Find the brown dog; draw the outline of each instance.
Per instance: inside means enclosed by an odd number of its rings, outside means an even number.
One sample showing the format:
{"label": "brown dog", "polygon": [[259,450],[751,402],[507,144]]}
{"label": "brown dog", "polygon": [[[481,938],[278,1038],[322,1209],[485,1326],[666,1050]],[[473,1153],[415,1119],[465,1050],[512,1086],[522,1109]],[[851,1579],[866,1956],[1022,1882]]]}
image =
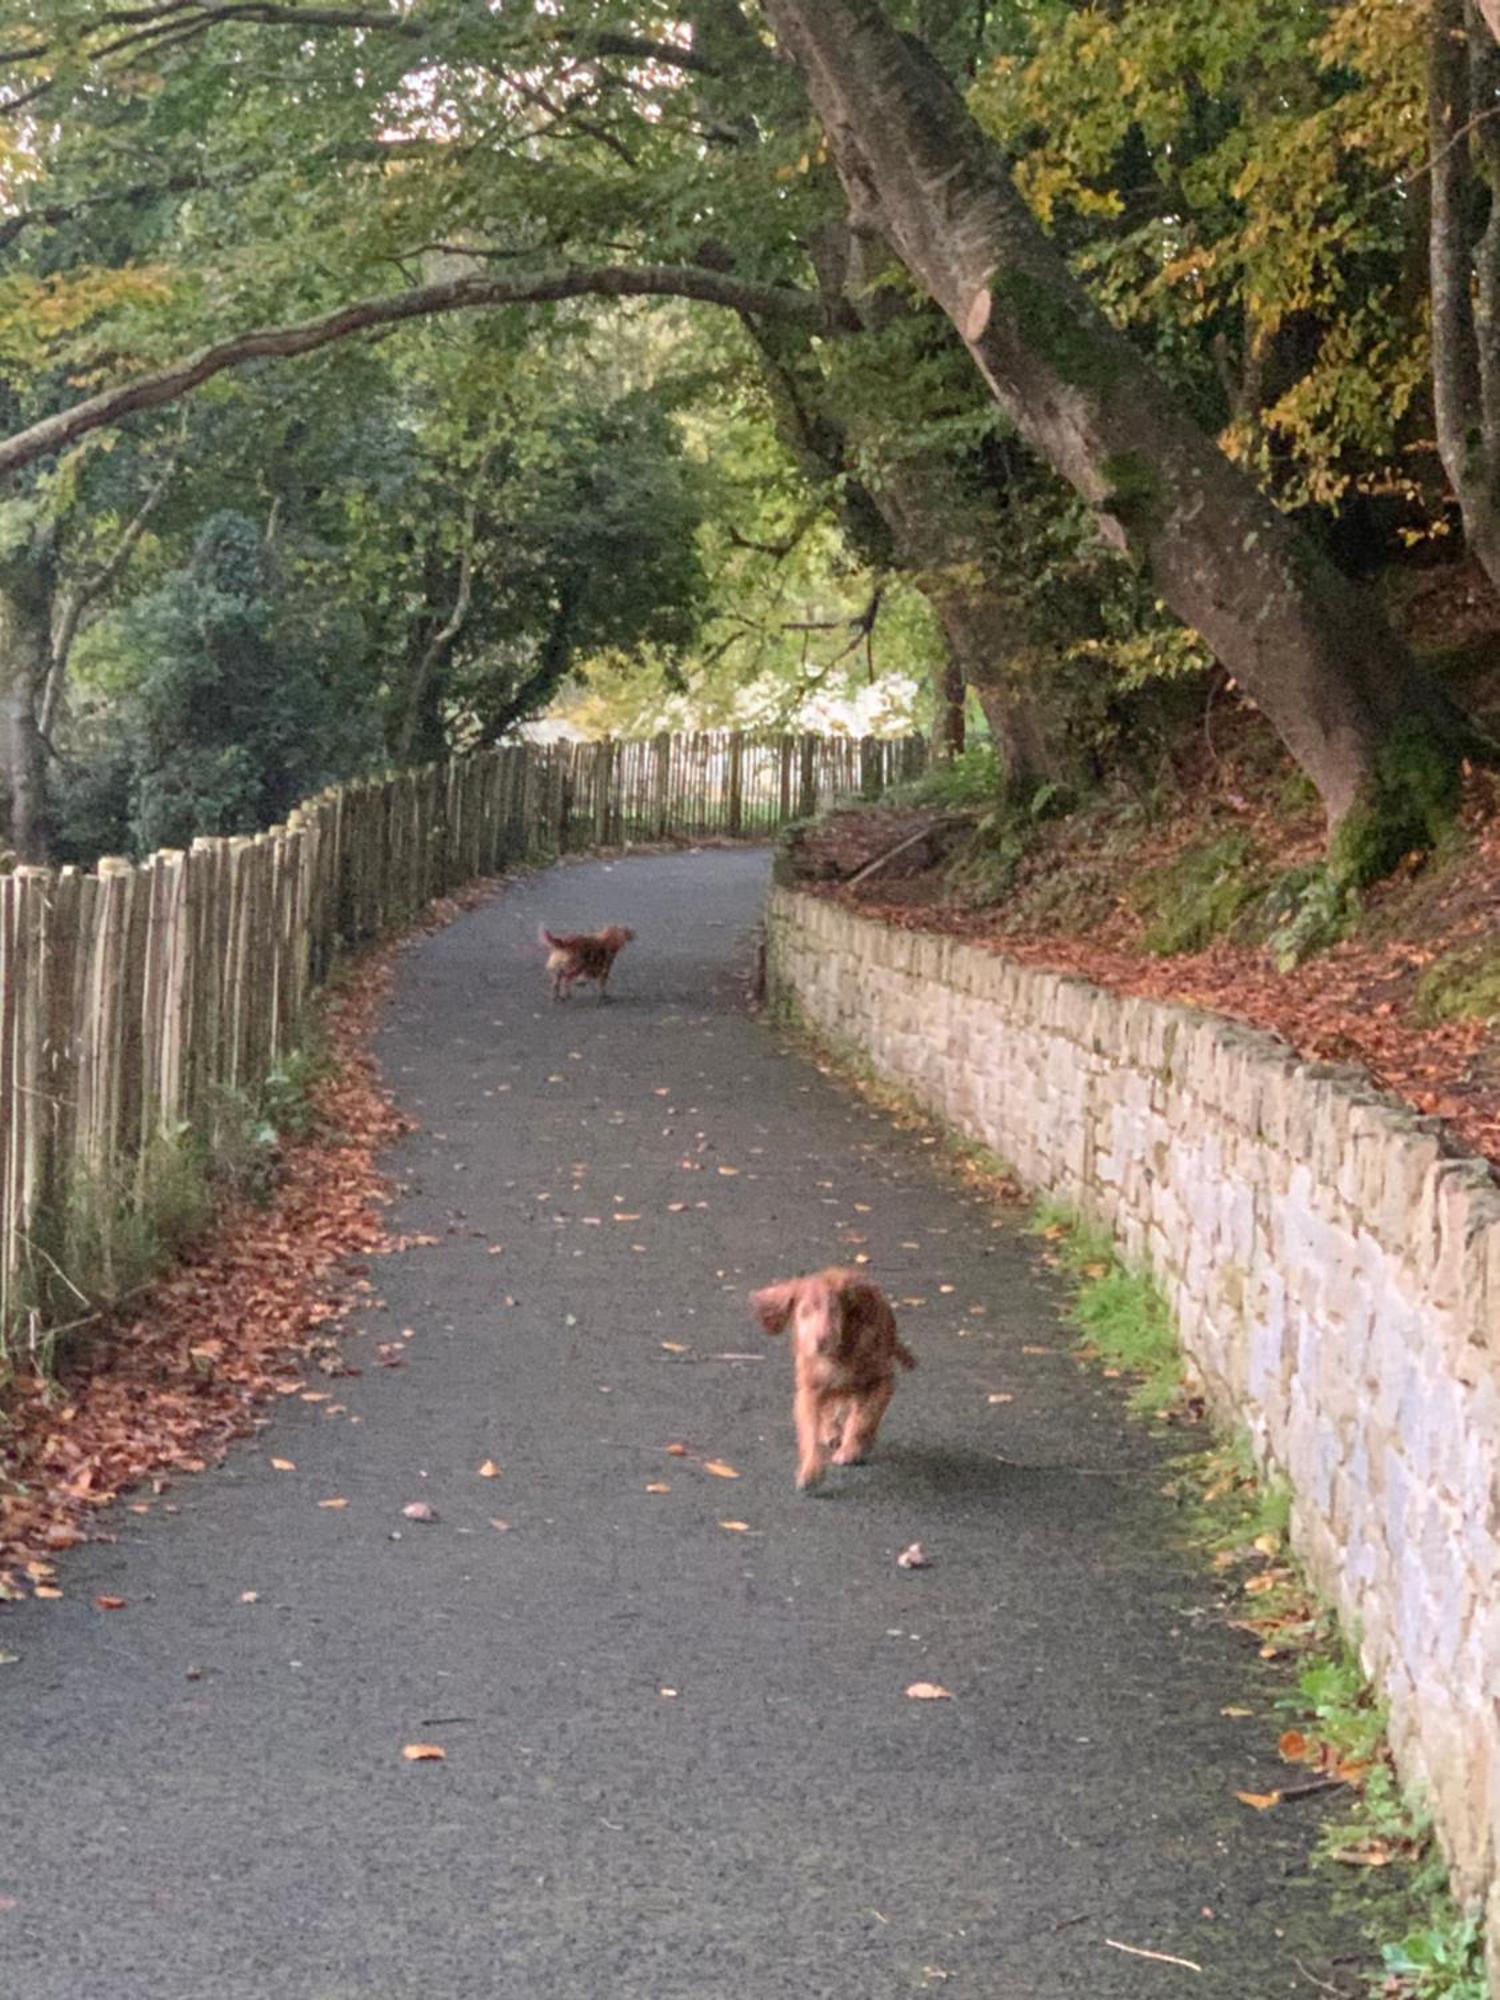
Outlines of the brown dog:
{"label": "brown dog", "polygon": [[619,925],[608,925],[596,933],[555,934],[543,927],[540,933],[542,942],[548,947],[547,970],[552,977],[553,1000],[566,1000],[568,988],[577,981],[586,979],[598,982],[600,1003],[606,999],[606,989],[615,958],[626,943],[634,939],[634,931]]}
{"label": "brown dog", "polygon": [[806,1491],[822,1479],[828,1454],[836,1464],[861,1464],[872,1446],[895,1387],[894,1365],[911,1370],[917,1361],[898,1336],[894,1314],[885,1295],[873,1284],[849,1269],[833,1268],[757,1290],[750,1298],[751,1309],[767,1334],[780,1334],[791,1324],[795,1367],[794,1413],[798,1443],[797,1487]]}

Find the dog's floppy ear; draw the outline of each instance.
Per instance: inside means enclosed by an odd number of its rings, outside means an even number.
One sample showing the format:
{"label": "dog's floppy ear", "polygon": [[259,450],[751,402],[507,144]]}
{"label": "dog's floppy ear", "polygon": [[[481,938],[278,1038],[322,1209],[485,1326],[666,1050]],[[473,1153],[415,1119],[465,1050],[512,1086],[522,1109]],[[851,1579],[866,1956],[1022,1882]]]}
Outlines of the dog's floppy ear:
{"label": "dog's floppy ear", "polygon": [[791,1280],[760,1289],[749,1296],[750,1309],[765,1333],[773,1335],[780,1334],[785,1330],[794,1306],[800,1281]]}

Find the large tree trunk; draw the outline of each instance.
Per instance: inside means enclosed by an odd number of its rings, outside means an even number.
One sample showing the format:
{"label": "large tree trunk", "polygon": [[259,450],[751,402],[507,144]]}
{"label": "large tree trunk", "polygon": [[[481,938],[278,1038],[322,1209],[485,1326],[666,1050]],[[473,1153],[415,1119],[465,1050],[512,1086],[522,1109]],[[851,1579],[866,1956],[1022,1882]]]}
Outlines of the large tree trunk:
{"label": "large tree trunk", "polygon": [[961,668],[949,649],[935,667],[933,675],[933,717],[931,727],[931,749],[933,760],[940,764],[949,763],[962,754],[966,746],[966,688]]}
{"label": "large tree trunk", "polygon": [[50,561],[26,555],[0,564],[0,840],[22,862],[43,862],[48,858],[49,832],[46,804],[44,744],[37,717],[49,666],[52,599]]}
{"label": "large tree trunk", "polygon": [[[1439,455],[1460,506],[1468,546],[1493,582],[1500,584],[1500,233],[1500,137],[1493,124],[1475,125],[1477,110],[1493,106],[1500,77],[1500,49],[1462,0],[1435,0],[1432,16],[1429,77],[1430,197],[1429,233],[1435,418]],[[1479,181],[1488,181],[1488,201],[1483,200]]]}
{"label": "large tree trunk", "polygon": [[986,381],[1027,442],[1096,508],[1103,530],[1148,562],[1165,602],[1205,639],[1316,784],[1335,834],[1335,858],[1353,876],[1375,873],[1424,833],[1455,782],[1459,750],[1470,738],[1462,719],[1417,667],[1378,611],[1176,406],[1169,388],[1095,307],[1022,201],[1004,163],[929,56],[896,32],[876,0],[765,0],[765,11],[803,73],[859,223],[883,235],[956,326]]}
{"label": "large tree trunk", "polygon": [[1002,560],[1007,529],[999,510],[959,467],[935,452],[892,457],[874,478],[873,489],[912,578],[932,607],[965,683],[972,688],[989,725],[1008,795],[1025,795],[1041,783],[1065,776],[1063,754],[1045,684],[1050,651],[1045,634],[1035,632],[1008,585]]}
{"label": "large tree trunk", "polygon": [[[836,483],[841,526],[854,551],[874,569],[889,568],[909,576],[933,607],[948,655],[936,668],[940,694],[933,747],[940,760],[963,749],[963,688],[972,688],[988,723],[1007,793],[1020,793],[1059,773],[1040,691],[1021,656],[1026,642],[1004,583],[1004,525],[989,500],[974,491],[961,466],[934,450],[913,454],[881,429],[879,383],[865,383],[858,412],[847,418],[828,406],[826,385],[807,339],[792,328],[748,327],[766,365],[778,433],[811,479]],[[846,267],[837,257],[820,259],[825,296],[842,289]]]}

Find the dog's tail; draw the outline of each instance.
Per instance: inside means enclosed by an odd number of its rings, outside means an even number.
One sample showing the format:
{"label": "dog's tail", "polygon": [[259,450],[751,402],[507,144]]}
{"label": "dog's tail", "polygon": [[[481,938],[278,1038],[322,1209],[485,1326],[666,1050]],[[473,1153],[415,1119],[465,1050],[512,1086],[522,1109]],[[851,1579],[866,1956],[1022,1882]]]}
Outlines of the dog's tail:
{"label": "dog's tail", "polygon": [[546,946],[552,949],[560,948],[560,940],[545,927],[541,926],[539,930],[539,939]]}
{"label": "dog's tail", "polygon": [[894,1348],[895,1358],[903,1369],[910,1371],[917,1367],[917,1359],[908,1347],[899,1338],[895,1341]]}

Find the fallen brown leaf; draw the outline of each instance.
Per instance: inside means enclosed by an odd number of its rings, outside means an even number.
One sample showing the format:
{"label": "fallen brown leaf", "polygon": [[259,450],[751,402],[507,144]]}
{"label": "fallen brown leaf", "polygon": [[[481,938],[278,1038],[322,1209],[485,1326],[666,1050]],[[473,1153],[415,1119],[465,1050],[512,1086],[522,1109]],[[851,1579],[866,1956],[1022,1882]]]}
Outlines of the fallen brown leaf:
{"label": "fallen brown leaf", "polygon": [[669,1444],[664,1448],[667,1455],[677,1457],[687,1457],[688,1449],[685,1444],[674,1442]]}
{"label": "fallen brown leaf", "polygon": [[671,1490],[669,1483],[663,1482],[651,1482],[646,1484],[644,1491],[653,1494],[664,1494]]}
{"label": "fallen brown leaf", "polygon": [[103,1611],[114,1611],[126,1608],[127,1600],[123,1597],[106,1594],[100,1594],[95,1596],[93,1601],[96,1607]]}
{"label": "fallen brown leaf", "polygon": [[436,1523],[440,1517],[437,1510],[429,1503],[422,1501],[414,1501],[404,1505],[401,1511],[404,1517],[413,1521],[423,1523]]}
{"label": "fallen brown leaf", "polygon": [[425,1743],[413,1743],[403,1746],[402,1755],[405,1760],[410,1762],[431,1761],[446,1761],[446,1752],[441,1746]]}
{"label": "fallen brown leaf", "polygon": [[733,1533],[743,1533],[750,1532],[748,1523],[738,1520],[720,1520],[718,1524],[722,1530]]}
{"label": "fallen brown leaf", "polygon": [[921,1701],[950,1700],[954,1698],[949,1690],[938,1684],[919,1681],[908,1685],[905,1690],[907,1698]]}
{"label": "fallen brown leaf", "polygon": [[920,1542],[913,1542],[897,1556],[897,1564],[904,1569],[918,1569],[931,1566],[931,1558],[927,1556]]}
{"label": "fallen brown leaf", "polygon": [[269,1462],[273,1469],[285,1472],[294,1471],[296,1467],[294,1462],[288,1459],[277,1457],[272,1457]]}
{"label": "fallen brown leaf", "polygon": [[347,1507],[349,1501],[344,1497],[331,1497],[318,1502],[319,1508],[326,1510],[341,1510]]}
{"label": "fallen brown leaf", "polygon": [[487,1479],[492,1479],[500,1476],[500,1468],[492,1459],[486,1459],[478,1469],[478,1476]]}
{"label": "fallen brown leaf", "polygon": [[703,1462],[703,1470],[716,1477],[727,1479],[736,1479],[740,1476],[736,1470],[723,1461],[710,1459]]}
{"label": "fallen brown leaf", "polygon": [[1241,1791],[1237,1791],[1235,1795],[1240,1802],[1256,1811],[1265,1811],[1275,1807],[1281,1802],[1282,1795],[1279,1790],[1264,1794]]}

